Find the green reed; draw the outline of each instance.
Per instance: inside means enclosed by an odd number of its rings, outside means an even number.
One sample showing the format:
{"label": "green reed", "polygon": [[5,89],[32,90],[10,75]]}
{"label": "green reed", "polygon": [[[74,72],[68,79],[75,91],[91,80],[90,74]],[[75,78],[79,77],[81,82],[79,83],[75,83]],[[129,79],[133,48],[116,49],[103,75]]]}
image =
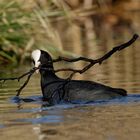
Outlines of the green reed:
{"label": "green reed", "polygon": [[[47,49],[51,52],[52,52],[56,55],[58,52],[62,52],[62,44],[58,33],[53,27],[50,21],[50,18],[54,17],[58,17],[65,16],[66,14],[66,8],[64,8],[63,2],[59,3],[55,2],[51,1],[49,2],[47,7],[43,8],[38,1],[35,1],[35,7],[28,8],[26,9],[22,3],[18,3],[18,1],[12,1],[10,2],[7,0],[0,2],[0,64],[5,63],[10,63],[16,65],[24,62],[25,58],[27,58],[29,55],[32,48],[36,48]],[[56,7],[55,11],[51,6],[52,2]]]}
{"label": "green reed", "polygon": [[[84,43],[84,46],[88,46],[88,42],[92,43],[92,45],[96,47],[97,35],[107,41],[107,37],[112,38],[113,31],[114,33],[113,27],[119,20],[119,15],[118,11],[119,11],[117,6],[112,7],[107,1],[103,1],[99,0],[94,3],[95,4],[86,3],[88,0],[83,1],[83,3],[79,2],[77,7],[73,8],[75,4],[71,4],[75,1],[68,0],[70,1],[58,0],[46,0],[42,1],[38,0],[5,0],[1,0],[0,3],[0,64],[4,63],[10,63],[14,65],[22,64],[29,57],[32,50],[36,48],[43,49],[48,51],[53,54],[53,56],[65,55],[70,56],[77,56],[73,54],[82,54],[81,51],[85,50],[81,47]],[[92,28],[94,30],[87,30],[92,27],[86,22],[90,20],[91,23],[92,20],[96,21]],[[108,31],[105,30],[104,23],[108,27],[112,28],[112,32],[108,35]],[[113,10],[113,14],[115,10],[117,13],[117,17],[114,13],[113,16],[110,11]],[[107,16],[109,20],[106,20],[105,13],[112,16]],[[103,34],[107,32],[107,36]],[[112,44],[108,44],[108,46],[112,46]],[[123,19],[122,14],[121,15],[121,19]],[[89,31],[90,37],[88,35],[87,35]],[[136,20],[136,18],[132,20]],[[86,37],[82,35],[86,35]],[[71,46],[71,50],[69,49]],[[133,22],[137,23],[136,21]]]}
{"label": "green reed", "polygon": [[14,1],[10,2],[0,2],[0,59],[4,61],[0,61],[0,63],[11,62],[12,64],[16,64],[20,62],[22,57],[22,55],[29,39],[29,35],[28,32],[26,32],[29,27],[28,19],[30,18],[30,14],[25,11],[22,10],[20,5],[17,2]]}

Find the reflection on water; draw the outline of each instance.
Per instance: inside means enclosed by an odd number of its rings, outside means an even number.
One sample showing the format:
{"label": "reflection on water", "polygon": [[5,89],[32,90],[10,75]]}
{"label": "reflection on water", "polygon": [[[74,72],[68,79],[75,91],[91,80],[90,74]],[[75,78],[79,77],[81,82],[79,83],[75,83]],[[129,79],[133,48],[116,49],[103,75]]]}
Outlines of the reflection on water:
{"label": "reflection on water", "polygon": [[[0,130],[2,140],[9,138],[14,140],[15,138],[20,139],[27,139],[31,138],[36,140],[55,139],[55,138],[60,139],[71,139],[69,140],[76,139],[74,140],[81,139],[106,139],[132,139],[139,140],[140,127],[139,122],[140,111],[139,107],[140,103],[140,95],[129,95],[128,97],[120,99],[113,100],[109,102],[101,102],[88,104],[64,105],[64,104],[51,107],[41,108],[41,103],[36,102],[32,103],[23,103],[21,108],[19,109],[16,104],[10,104],[9,102],[5,103],[5,110],[1,111],[0,122],[1,123],[0,127],[1,131]],[[12,107],[8,108],[9,104]],[[1,106],[2,108],[2,103]]]}

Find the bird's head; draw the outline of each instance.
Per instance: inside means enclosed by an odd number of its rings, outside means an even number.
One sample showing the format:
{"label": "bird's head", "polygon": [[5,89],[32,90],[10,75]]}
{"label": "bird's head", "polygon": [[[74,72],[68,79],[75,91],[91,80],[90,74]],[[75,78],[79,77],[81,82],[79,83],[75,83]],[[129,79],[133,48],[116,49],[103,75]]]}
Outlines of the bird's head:
{"label": "bird's head", "polygon": [[[53,70],[53,61],[51,57],[48,52],[42,50],[36,49],[38,50],[34,50],[31,55],[31,57],[32,57],[35,68],[49,68],[47,69],[52,68]],[[36,70],[37,74],[39,70]]]}

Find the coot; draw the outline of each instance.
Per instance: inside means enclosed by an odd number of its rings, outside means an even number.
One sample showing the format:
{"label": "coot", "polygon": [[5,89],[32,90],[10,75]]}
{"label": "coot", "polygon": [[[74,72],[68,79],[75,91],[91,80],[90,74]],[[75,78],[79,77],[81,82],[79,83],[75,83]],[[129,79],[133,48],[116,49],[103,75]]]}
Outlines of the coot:
{"label": "coot", "polygon": [[112,99],[124,96],[128,95],[127,94],[127,92],[123,89],[118,88],[114,88],[95,82],[91,81],[79,80],[68,80],[60,78],[55,74],[53,65],[53,61],[50,55],[46,51],[40,50],[35,50],[32,52],[32,56],[35,66],[35,67],[39,67],[39,71],[41,76],[41,86],[43,97],[43,99],[48,101],[51,104],[57,104],[61,102],[59,101],[67,101],[71,102],[76,101],[83,101],[88,102],[92,101],[105,100]]}

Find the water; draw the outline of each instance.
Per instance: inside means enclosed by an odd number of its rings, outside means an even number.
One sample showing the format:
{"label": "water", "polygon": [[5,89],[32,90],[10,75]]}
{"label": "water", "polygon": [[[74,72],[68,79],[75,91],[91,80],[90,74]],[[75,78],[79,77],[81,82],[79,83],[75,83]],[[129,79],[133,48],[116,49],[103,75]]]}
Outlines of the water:
{"label": "water", "polygon": [[[41,76],[37,75],[34,75],[27,86],[20,95],[20,99],[15,97],[16,91],[25,79],[21,80],[19,83],[16,81],[8,81],[1,85],[0,90],[0,140],[4,140],[8,139],[13,140],[17,139],[20,140],[27,140],[31,139],[38,140],[50,140],[54,139],[63,140],[84,140],[86,139],[91,140],[95,139],[96,140],[139,140],[140,134],[140,122],[139,124],[140,116],[140,66],[139,68],[140,60],[140,50],[138,44],[136,44],[135,47],[131,47],[123,51],[116,54],[106,61],[101,66],[97,65],[92,68],[83,75],[77,75],[73,78],[78,79],[83,79],[92,80],[114,87],[118,87],[123,88],[127,90],[129,95],[123,98],[106,101],[91,102],[87,104],[82,103],[72,104],[68,104],[62,103],[59,105],[49,107],[45,106],[45,104],[41,99],[41,93],[39,81]],[[0,73],[1,77],[13,77],[21,74],[30,69],[29,67],[12,70],[3,68],[1,67]],[[94,54],[98,54],[100,55],[104,54],[107,50],[93,50]],[[76,64],[73,68],[83,66],[83,64]],[[67,74],[61,74],[60,77],[65,77]],[[65,67],[60,63],[59,66]]]}
{"label": "water", "polygon": [[[101,66],[96,66],[94,71],[90,70],[89,73],[85,74],[81,79],[86,79],[95,80],[107,84],[111,86],[122,87],[128,90],[129,95],[125,97],[108,101],[101,101],[93,103],[86,104],[82,103],[76,104],[62,104],[50,107],[46,107],[41,99],[41,94],[39,82],[40,77],[38,75],[34,75],[28,85],[21,94],[20,99],[15,97],[16,92],[14,91],[22,84],[15,81],[8,81],[0,87],[0,92],[0,139],[3,140],[9,139],[12,140],[18,139],[19,140],[27,140],[31,139],[38,140],[54,139],[63,140],[86,140],[84,139],[93,140],[93,139],[100,140],[133,140],[131,139],[138,140],[140,135],[140,122],[139,124],[140,116],[140,70],[138,66],[130,67],[130,69],[122,68],[120,66],[124,65],[123,61],[116,61],[115,68],[113,68],[114,72],[113,74],[108,66],[115,62],[112,60],[117,58],[113,58],[109,61],[108,61]],[[23,70],[15,70],[10,73],[8,69],[6,74],[4,74],[1,76],[20,75],[26,69]],[[80,78],[79,74],[75,79]],[[126,61],[124,63],[132,63]],[[140,61],[138,58],[137,63]],[[104,71],[100,70],[104,68]],[[133,68],[135,70],[133,73]],[[132,60],[133,62],[136,60]]]}

